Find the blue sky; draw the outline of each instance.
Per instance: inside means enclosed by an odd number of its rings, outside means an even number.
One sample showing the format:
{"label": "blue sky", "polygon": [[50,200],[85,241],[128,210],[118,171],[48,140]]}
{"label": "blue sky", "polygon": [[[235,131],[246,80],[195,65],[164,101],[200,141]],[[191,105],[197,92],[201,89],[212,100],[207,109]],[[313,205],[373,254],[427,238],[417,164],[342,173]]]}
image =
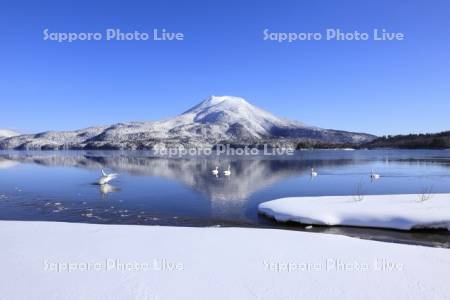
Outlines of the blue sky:
{"label": "blue sky", "polygon": [[[450,4],[446,1],[229,1],[79,1],[3,1],[0,5],[0,32],[2,39],[0,62],[0,128],[10,128],[26,132],[73,129],[96,125],[136,120],[157,120],[181,113],[209,95],[229,95],[242,96],[254,104],[278,115],[322,127],[382,134],[441,131],[450,129],[448,118],[450,110]],[[61,43],[42,40],[45,27],[52,32],[104,32],[106,28],[119,28],[123,31],[151,31],[155,28],[184,33],[186,40],[177,42],[137,41],[100,41]],[[274,32],[322,32],[328,28],[340,28],[344,31],[370,32],[375,28],[404,33],[407,40],[386,42],[368,41],[307,41],[291,43],[264,42],[262,31],[266,28]]]}

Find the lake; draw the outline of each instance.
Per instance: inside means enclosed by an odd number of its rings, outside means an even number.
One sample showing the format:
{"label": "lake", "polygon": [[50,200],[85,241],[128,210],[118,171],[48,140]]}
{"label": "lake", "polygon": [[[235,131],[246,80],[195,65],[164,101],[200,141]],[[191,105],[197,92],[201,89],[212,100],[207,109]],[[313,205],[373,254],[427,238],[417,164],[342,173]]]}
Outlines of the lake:
{"label": "lake", "polygon": [[[293,230],[306,230],[303,226],[291,224],[280,224],[257,214],[258,203],[278,198],[294,196],[344,195],[355,194],[359,190],[366,194],[416,194],[430,189],[434,193],[450,193],[450,150],[305,150],[296,152],[291,156],[219,156],[174,158],[158,157],[149,152],[131,151],[0,151],[0,220],[35,220],[119,224],[165,225],[180,226],[230,226],[282,228]],[[444,247],[450,247],[450,234],[446,232],[402,232],[389,230],[335,227],[315,227],[308,231],[348,235],[361,238]],[[101,186],[94,184],[98,179],[102,168],[120,175],[108,185]],[[372,169],[383,176],[378,180],[372,181],[369,176]],[[218,165],[221,172],[217,178],[210,172]],[[310,177],[311,166],[319,173],[317,177]],[[222,176],[229,164],[231,169],[231,176]]]}

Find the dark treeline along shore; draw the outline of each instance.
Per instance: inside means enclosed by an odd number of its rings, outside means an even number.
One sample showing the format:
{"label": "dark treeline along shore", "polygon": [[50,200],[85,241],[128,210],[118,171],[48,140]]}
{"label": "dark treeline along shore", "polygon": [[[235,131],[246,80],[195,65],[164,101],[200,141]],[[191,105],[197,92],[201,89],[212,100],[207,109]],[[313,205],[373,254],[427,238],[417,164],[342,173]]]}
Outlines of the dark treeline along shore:
{"label": "dark treeline along shore", "polygon": [[394,149],[450,149],[450,130],[438,133],[415,134],[401,135],[390,135],[379,137],[369,142],[356,144],[354,143],[327,143],[311,141],[302,141],[298,143],[296,149],[305,149],[309,148],[324,149],[333,149],[337,148],[340,149],[344,148],[365,149],[381,149],[385,148]]}
{"label": "dark treeline along shore", "polygon": [[386,148],[409,149],[416,149],[420,148],[425,149],[450,149],[450,131],[445,131],[440,133],[430,134],[414,134],[402,135],[388,136],[380,137],[368,143],[364,144],[364,147],[371,148]]}

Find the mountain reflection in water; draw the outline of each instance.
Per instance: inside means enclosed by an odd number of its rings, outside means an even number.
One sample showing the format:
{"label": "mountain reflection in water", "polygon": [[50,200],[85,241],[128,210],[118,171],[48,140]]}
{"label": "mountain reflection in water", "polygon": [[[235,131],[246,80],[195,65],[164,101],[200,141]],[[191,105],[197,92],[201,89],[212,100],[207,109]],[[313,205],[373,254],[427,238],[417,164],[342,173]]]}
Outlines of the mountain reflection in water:
{"label": "mountain reflection in water", "polygon": [[[432,186],[434,192],[450,192],[450,151],[410,151],[406,150],[352,151],[314,150],[316,151],[297,151],[294,156],[270,157],[255,156],[245,157],[220,156],[172,158],[156,157],[147,152],[105,151],[66,151],[56,152],[0,151],[0,219],[41,220],[104,223],[205,226],[220,225],[270,227],[297,229],[303,227],[279,224],[257,215],[257,205],[262,202],[281,197],[295,196],[338,195],[354,194],[357,185],[362,181],[367,194],[417,193],[425,187]],[[384,230],[340,228],[314,228],[313,231],[339,233],[374,238],[382,236],[384,240],[391,238],[397,241],[415,241],[432,242],[443,246],[450,244],[448,234],[423,233],[419,239],[416,234],[392,232],[388,234]],[[100,175],[101,168],[119,174],[118,178],[103,186],[92,185]],[[372,168],[383,176],[374,182],[368,177]],[[313,166],[319,175],[312,179],[309,172]],[[230,164],[232,176],[224,176],[223,172]],[[219,177],[214,176],[211,171],[219,165]]]}

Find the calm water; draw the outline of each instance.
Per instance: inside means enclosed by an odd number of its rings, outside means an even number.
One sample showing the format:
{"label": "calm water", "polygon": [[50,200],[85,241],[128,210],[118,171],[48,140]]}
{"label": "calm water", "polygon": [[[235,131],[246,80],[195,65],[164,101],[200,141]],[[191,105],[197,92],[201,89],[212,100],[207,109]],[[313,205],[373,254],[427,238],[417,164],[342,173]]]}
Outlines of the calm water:
{"label": "calm water", "polygon": [[[426,188],[432,188],[435,193],[450,193],[450,151],[420,150],[345,151],[327,150],[299,151],[294,156],[276,157],[221,157],[174,159],[153,157],[149,152],[93,151],[43,152],[26,152],[14,151],[0,152],[0,220],[39,220],[102,223],[192,226],[237,226],[270,227],[304,230],[302,226],[280,225],[257,214],[257,205],[265,201],[288,196],[342,195],[355,194],[358,183],[362,182],[365,194],[419,193]],[[446,232],[422,232],[408,233],[389,230],[315,227],[312,231],[342,234],[364,238],[447,247],[450,247],[450,235]],[[101,186],[92,184],[99,178],[101,167],[120,176],[109,185]],[[217,165],[224,169],[231,164],[232,175],[215,177],[210,172]],[[383,176],[373,183],[368,176],[372,168]],[[313,166],[320,175],[312,180],[309,175],[309,169]]]}

